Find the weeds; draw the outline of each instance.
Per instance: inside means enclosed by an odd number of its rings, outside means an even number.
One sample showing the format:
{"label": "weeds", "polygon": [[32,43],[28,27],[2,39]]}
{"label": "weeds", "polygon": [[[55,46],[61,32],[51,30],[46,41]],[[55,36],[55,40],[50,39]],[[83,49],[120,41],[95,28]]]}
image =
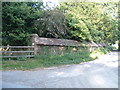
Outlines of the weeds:
{"label": "weeds", "polygon": [[78,52],[64,53],[66,54],[60,55],[52,55],[48,54],[44,55],[36,55],[35,58],[21,58],[17,60],[8,60],[10,61],[6,60],[8,61],[4,60],[2,63],[3,65],[3,69],[5,70],[12,69],[25,70],[37,68],[46,67],[56,66],[70,64],[78,64],[82,62],[85,62],[93,60],[100,57],[102,55],[108,52],[110,50],[107,48],[98,48],[94,50],[95,51],[90,52],[87,50],[82,50]]}

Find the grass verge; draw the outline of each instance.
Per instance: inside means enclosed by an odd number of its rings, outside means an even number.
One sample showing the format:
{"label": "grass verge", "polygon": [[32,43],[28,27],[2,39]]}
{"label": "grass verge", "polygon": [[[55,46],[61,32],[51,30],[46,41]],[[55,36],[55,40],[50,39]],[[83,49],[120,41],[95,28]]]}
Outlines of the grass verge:
{"label": "grass verge", "polygon": [[2,63],[2,69],[5,70],[27,70],[37,68],[49,67],[54,66],[64,65],[71,64],[78,64],[82,62],[85,62],[93,60],[100,57],[102,55],[108,52],[108,50],[103,48],[99,48],[95,50],[91,52],[90,52],[86,50],[78,52],[66,53],[62,55],[36,55],[35,58],[24,59],[20,60],[3,60]]}

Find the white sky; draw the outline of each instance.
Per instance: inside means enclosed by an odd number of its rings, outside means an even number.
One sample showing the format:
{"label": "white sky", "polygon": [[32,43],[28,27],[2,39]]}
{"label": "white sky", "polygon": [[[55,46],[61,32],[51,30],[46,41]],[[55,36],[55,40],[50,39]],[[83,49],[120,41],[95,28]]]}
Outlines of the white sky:
{"label": "white sky", "polygon": [[54,7],[58,5],[58,0],[43,0],[45,6],[46,6],[46,2],[50,2],[52,3],[48,3],[49,7]]}

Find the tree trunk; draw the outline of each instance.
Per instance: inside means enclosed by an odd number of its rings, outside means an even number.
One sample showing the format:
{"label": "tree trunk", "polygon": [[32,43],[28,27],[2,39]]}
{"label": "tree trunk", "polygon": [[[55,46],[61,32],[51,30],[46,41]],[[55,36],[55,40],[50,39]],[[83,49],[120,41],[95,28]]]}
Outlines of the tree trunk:
{"label": "tree trunk", "polygon": [[118,51],[120,51],[120,41],[119,39],[118,46]]}

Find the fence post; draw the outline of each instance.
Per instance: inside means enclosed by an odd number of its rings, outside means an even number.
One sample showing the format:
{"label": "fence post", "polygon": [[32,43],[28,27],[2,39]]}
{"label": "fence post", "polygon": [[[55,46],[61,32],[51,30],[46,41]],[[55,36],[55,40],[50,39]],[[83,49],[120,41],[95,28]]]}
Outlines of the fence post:
{"label": "fence post", "polygon": [[[8,51],[12,51],[11,50],[10,46]],[[11,55],[11,53],[9,53],[9,56],[12,56]],[[9,61],[10,60],[12,59],[9,57]]]}

